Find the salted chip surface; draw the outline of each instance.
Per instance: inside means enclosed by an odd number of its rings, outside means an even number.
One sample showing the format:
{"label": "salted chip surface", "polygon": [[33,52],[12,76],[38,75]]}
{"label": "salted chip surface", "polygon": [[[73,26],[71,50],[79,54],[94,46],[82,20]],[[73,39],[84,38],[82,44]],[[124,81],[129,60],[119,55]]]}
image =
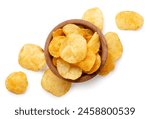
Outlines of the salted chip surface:
{"label": "salted chip surface", "polygon": [[63,27],[63,31],[66,35],[73,34],[71,33],[76,34],[80,34],[81,36],[82,33],[80,27],[74,24],[68,24]]}
{"label": "salted chip surface", "polygon": [[82,70],[78,67],[68,63],[65,61],[61,59],[58,59],[57,62],[57,69],[60,75],[64,78],[74,80],[78,79],[82,74]]}
{"label": "salted chip surface", "polygon": [[46,63],[43,49],[39,46],[38,45],[30,44],[25,44],[22,48],[19,54],[18,61],[21,66],[27,69],[35,71],[40,70],[45,67]]}
{"label": "salted chip surface", "polygon": [[111,54],[114,61],[118,60],[121,56],[123,52],[123,47],[121,42],[118,36],[115,32],[109,32],[105,34],[105,38],[107,43],[108,48],[108,52]]}
{"label": "salted chip surface", "polygon": [[98,8],[90,8],[92,9],[88,9],[83,15],[82,19],[90,22],[96,26],[101,30],[103,29],[103,21],[104,23],[102,11]]}
{"label": "salted chip surface", "polygon": [[66,94],[69,90],[71,87],[71,83],[66,81],[59,78],[53,73],[52,72],[52,71],[48,69],[48,70],[45,71],[41,81],[42,88],[47,91],[56,96],[62,96]]}
{"label": "salted chip surface", "polygon": [[62,29],[60,28],[58,29],[52,33],[53,38],[54,37],[59,36],[64,36],[65,35]]}
{"label": "salted chip surface", "polygon": [[96,54],[95,54],[90,50],[88,50],[87,53],[86,57],[85,58],[85,59],[78,63],[76,65],[82,69],[82,70],[86,72],[86,71],[90,71],[94,64],[96,60]]}
{"label": "salted chip surface", "polygon": [[67,38],[64,36],[57,36],[53,38],[49,45],[49,52],[52,56],[57,58],[58,57],[60,56],[60,52],[59,51],[62,44]]}
{"label": "salted chip surface", "polygon": [[108,54],[105,65],[103,67],[100,71],[99,75],[106,75],[114,69],[115,65],[115,63],[111,54],[108,52]]}
{"label": "salted chip surface", "polygon": [[89,41],[87,45],[89,50],[90,48],[91,52],[92,50],[94,54],[95,52],[95,54],[99,51],[100,47],[100,43],[99,36],[97,32],[96,31],[90,40]]}
{"label": "salted chip surface", "polygon": [[91,74],[97,71],[99,68],[101,64],[101,58],[99,54],[97,54],[96,57],[95,63],[94,64],[90,71],[86,72],[87,74]]}
{"label": "salted chip surface", "polygon": [[116,24],[119,29],[126,30],[136,30],[140,28],[142,25],[143,27],[144,22],[144,18],[138,13],[133,11],[123,11],[121,12],[116,15],[116,19],[114,20],[116,20]]}
{"label": "salted chip surface", "polygon": [[87,45],[86,41],[84,37],[78,34],[71,34],[67,36],[67,40],[64,42],[63,43],[60,48],[60,57],[64,60],[70,63],[77,63],[81,61],[86,57],[87,49]]}
{"label": "salted chip surface", "polygon": [[26,74],[22,72],[13,72],[15,73],[11,73],[7,78],[5,82],[6,88],[11,92],[17,94],[21,94],[25,92],[28,86],[28,83]]}
{"label": "salted chip surface", "polygon": [[82,30],[82,34],[83,36],[87,41],[87,42],[92,38],[93,34],[94,34],[92,30],[83,28],[80,30]]}

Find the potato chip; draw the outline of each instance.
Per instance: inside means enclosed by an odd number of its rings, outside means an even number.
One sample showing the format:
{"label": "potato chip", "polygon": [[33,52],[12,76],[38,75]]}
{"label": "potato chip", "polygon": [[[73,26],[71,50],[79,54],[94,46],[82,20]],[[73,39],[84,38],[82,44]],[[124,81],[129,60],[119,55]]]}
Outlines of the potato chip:
{"label": "potato chip", "polygon": [[28,83],[26,74],[22,72],[13,72],[15,73],[11,73],[7,78],[5,84],[7,89],[11,92],[17,94],[21,94],[25,92],[28,86]]}
{"label": "potato chip", "polygon": [[143,27],[144,22],[144,18],[139,14],[133,11],[123,11],[119,13],[118,13],[116,17],[116,24],[119,29],[126,30],[136,30],[140,28],[142,25]]}
{"label": "potato chip", "polygon": [[72,34],[78,34],[82,35],[82,33],[80,27],[74,24],[68,24],[63,27],[63,32],[67,35],[74,33]]}
{"label": "potato chip", "polygon": [[102,69],[100,71],[99,75],[106,75],[114,69],[115,65],[115,63],[111,54],[108,52],[108,54],[106,62]]}
{"label": "potato chip", "polygon": [[73,65],[66,62],[61,59],[58,59],[57,62],[57,69],[59,73],[63,78],[68,79],[75,80],[79,78],[82,74],[82,70],[78,67]]}
{"label": "potato chip", "polygon": [[92,30],[88,29],[86,29],[82,28],[81,31],[82,29],[82,33],[83,37],[87,40],[87,42],[92,38],[93,34],[94,34]]}
{"label": "potato chip", "polygon": [[91,74],[97,71],[101,64],[101,58],[99,54],[97,54],[96,57],[95,63],[94,64],[90,71],[86,72],[87,74]]}
{"label": "potato chip", "polygon": [[55,67],[57,64],[57,60],[58,58],[53,57],[52,59],[52,63],[54,64]]}
{"label": "potato chip", "polygon": [[41,81],[42,88],[47,91],[56,96],[62,96],[66,94],[69,90],[71,87],[71,83],[66,81],[59,78],[53,73],[52,72],[52,71],[48,69],[48,70],[45,71]]}
{"label": "potato chip", "polygon": [[89,50],[90,48],[91,52],[92,50],[94,54],[95,52],[95,54],[99,51],[100,47],[100,43],[99,36],[97,32],[96,31],[90,40],[89,41],[87,45]]}
{"label": "potato chip", "polygon": [[86,41],[83,36],[82,36],[78,34],[71,34],[67,36],[67,40],[64,42],[63,43],[60,48],[60,57],[64,60],[70,63],[77,63],[81,61],[86,57],[87,49],[87,45]]}
{"label": "potato chip", "polygon": [[90,8],[92,9],[88,9],[84,14],[82,18],[82,19],[90,22],[96,26],[101,30],[103,29],[103,20],[104,22],[103,17],[102,11],[98,8]]}
{"label": "potato chip", "polygon": [[85,59],[78,63],[76,65],[82,69],[82,70],[86,72],[86,71],[90,71],[94,64],[96,59],[96,56],[92,51],[88,50],[87,53],[86,57],[85,58]]}
{"label": "potato chip", "polygon": [[118,60],[121,56],[123,51],[123,47],[121,42],[118,36],[115,32],[109,32],[105,34],[105,38],[107,43],[109,53],[112,55],[114,61]]}
{"label": "potato chip", "polygon": [[42,48],[36,45],[32,44],[27,44],[23,46],[19,54],[18,61],[21,66],[27,69],[35,71],[40,70],[46,66],[46,63],[44,53]]}
{"label": "potato chip", "polygon": [[65,35],[62,29],[60,28],[58,29],[52,33],[53,38],[54,37],[59,36],[64,36]]}

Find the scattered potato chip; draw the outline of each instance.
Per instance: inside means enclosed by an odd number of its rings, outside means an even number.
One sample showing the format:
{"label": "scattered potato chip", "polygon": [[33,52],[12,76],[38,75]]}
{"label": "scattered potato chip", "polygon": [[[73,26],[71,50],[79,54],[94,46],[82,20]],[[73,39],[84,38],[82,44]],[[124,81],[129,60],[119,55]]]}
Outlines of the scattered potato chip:
{"label": "scattered potato chip", "polygon": [[92,9],[88,9],[84,14],[82,18],[83,19],[88,21],[92,23],[96,26],[101,30],[103,29],[103,20],[104,22],[103,17],[102,11],[98,8],[90,8]]}
{"label": "scattered potato chip", "polygon": [[92,51],[88,50],[87,53],[86,57],[85,58],[85,59],[78,63],[76,65],[82,69],[82,70],[86,72],[86,71],[90,71],[94,64],[96,59],[96,56]]}
{"label": "scattered potato chip", "polygon": [[60,75],[64,78],[74,80],[78,79],[82,74],[82,70],[78,67],[73,65],[66,62],[61,59],[58,59],[57,62],[57,69]]}
{"label": "scattered potato chip", "polygon": [[87,74],[91,74],[97,71],[99,68],[101,64],[101,58],[99,54],[97,54],[96,57],[95,63],[94,64],[90,71],[86,72]]}
{"label": "scattered potato chip", "polygon": [[82,35],[82,33],[80,27],[74,24],[68,24],[63,27],[63,32],[67,35],[74,33],[72,34],[78,34]]}
{"label": "scattered potato chip", "polygon": [[62,96],[66,94],[69,90],[71,87],[71,83],[66,81],[59,78],[53,73],[52,72],[52,71],[48,69],[48,70],[45,71],[41,81],[42,88],[47,91],[56,96]]}
{"label": "scattered potato chip", "polygon": [[139,14],[135,12],[131,11],[123,11],[119,13],[118,13],[116,17],[116,23],[118,28],[124,30],[136,30],[140,28],[142,25],[143,27],[144,21],[143,17]]}
{"label": "scattered potato chip", "polygon": [[88,29],[86,29],[82,28],[81,31],[82,29],[82,33],[83,37],[87,40],[87,42],[92,38],[93,34],[94,34],[92,30]]}
{"label": "scattered potato chip", "polygon": [[44,53],[42,48],[36,45],[32,44],[25,44],[22,48],[19,54],[18,61],[21,66],[27,69],[35,71],[40,70],[46,66],[46,63]]}
{"label": "scattered potato chip", "polygon": [[54,37],[50,43],[49,48],[49,52],[52,56],[57,58],[57,57],[61,56],[60,55],[59,51],[62,44],[66,39],[66,37],[64,36],[57,36],[55,37]]}
{"label": "scattered potato chip", "polygon": [[53,65],[54,63],[54,66],[57,66],[57,58],[53,57],[52,60]]}
{"label": "scattered potato chip", "polygon": [[21,72],[13,72],[15,73],[11,73],[7,78],[5,84],[7,89],[11,92],[17,94],[21,94],[25,92],[27,88],[28,84],[27,78],[25,73]]}
{"label": "scattered potato chip", "polygon": [[111,54],[108,52],[108,54],[106,62],[102,69],[101,69],[99,74],[102,75],[106,75],[111,71],[114,69],[115,65],[115,63]]}
{"label": "scattered potato chip", "polygon": [[58,29],[52,33],[53,38],[54,37],[59,36],[64,36],[65,35],[62,29],[58,28],[60,29]]}
{"label": "scattered potato chip", "polygon": [[60,57],[64,60],[70,63],[77,63],[81,61],[86,57],[87,49],[87,45],[86,41],[83,36],[82,36],[78,34],[71,34],[67,36],[67,40],[64,42],[63,43],[60,48]]}
{"label": "scattered potato chip", "polygon": [[97,32],[96,31],[90,40],[89,41],[87,45],[89,50],[90,48],[91,52],[92,50],[94,54],[95,52],[95,54],[99,51],[100,47],[100,43],[99,36]]}
{"label": "scattered potato chip", "polygon": [[121,42],[118,36],[115,32],[109,32],[105,34],[105,36],[108,48],[109,53],[112,55],[114,61],[118,60],[121,56],[123,51],[123,47]]}

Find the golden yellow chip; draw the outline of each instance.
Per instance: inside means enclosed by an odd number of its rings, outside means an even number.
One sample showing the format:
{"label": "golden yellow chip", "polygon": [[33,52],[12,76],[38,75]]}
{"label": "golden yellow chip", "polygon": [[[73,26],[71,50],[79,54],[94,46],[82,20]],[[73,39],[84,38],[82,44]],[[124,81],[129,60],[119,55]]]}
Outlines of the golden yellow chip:
{"label": "golden yellow chip", "polygon": [[54,76],[54,72],[53,74],[52,71],[48,69],[48,70],[45,71],[41,81],[42,88],[47,91],[56,96],[62,96],[66,94],[69,90],[71,87],[71,83],[66,81],[59,78],[55,75]]}
{"label": "golden yellow chip", "polygon": [[100,43],[99,36],[97,32],[96,31],[90,40],[89,41],[87,45],[89,50],[90,48],[91,52],[92,50],[94,54],[95,52],[95,54],[99,51],[100,47]]}
{"label": "golden yellow chip", "polygon": [[40,70],[46,66],[46,63],[44,53],[42,48],[36,45],[32,44],[27,44],[23,46],[19,54],[18,61],[21,66],[27,69],[35,71]]}
{"label": "golden yellow chip", "polygon": [[17,94],[21,94],[25,92],[27,88],[28,84],[27,78],[25,73],[21,72],[13,72],[15,73],[11,73],[7,78],[5,84],[7,89],[11,92]]}
{"label": "golden yellow chip", "polygon": [[115,32],[109,32],[105,34],[105,38],[107,43],[108,48],[108,52],[112,55],[114,61],[118,60],[121,56],[123,52],[123,47],[121,42],[118,36]]}
{"label": "golden yellow chip", "polygon": [[82,33],[80,27],[74,24],[68,24],[63,27],[63,32],[67,35],[74,33],[72,34],[78,34],[82,35]]}
{"label": "golden yellow chip", "polygon": [[64,36],[65,35],[62,29],[58,29],[52,33],[53,38],[54,37],[59,36]]}
{"label": "golden yellow chip", "polygon": [[99,75],[106,75],[111,71],[114,69],[115,65],[115,63],[111,54],[108,52],[108,54],[106,62],[102,69],[100,71]]}
{"label": "golden yellow chip", "polygon": [[118,28],[124,30],[136,30],[140,28],[142,25],[143,27],[144,22],[144,18],[139,14],[133,11],[123,11],[119,13],[118,13],[116,17],[116,23]]}
{"label": "golden yellow chip", "polygon": [[87,53],[86,57],[85,58],[85,59],[78,63],[76,65],[81,68],[84,72],[90,71],[94,64],[96,59],[96,56],[92,51],[88,50]]}
{"label": "golden yellow chip", "polygon": [[103,17],[102,11],[98,8],[90,8],[92,9],[88,9],[84,14],[82,18],[82,19],[86,20],[90,22],[96,26],[101,30],[103,29],[103,20],[104,22]]}
{"label": "golden yellow chip", "polygon": [[77,63],[81,61],[86,57],[87,49],[87,45],[86,41],[83,36],[82,36],[78,34],[71,34],[67,36],[67,40],[64,42],[63,43],[60,48],[60,57],[64,60],[70,63]]}
{"label": "golden yellow chip", "polygon": [[58,59],[57,62],[57,69],[59,73],[63,78],[68,79],[75,80],[79,78],[82,74],[82,70],[78,67],[73,65],[66,62],[61,59]]}
{"label": "golden yellow chip", "polygon": [[57,58],[57,57],[61,56],[60,55],[59,51],[62,44],[66,39],[66,37],[64,36],[57,36],[55,37],[54,37],[50,43],[49,48],[49,52],[52,56]]}
{"label": "golden yellow chip", "polygon": [[82,33],[83,37],[87,40],[87,42],[92,38],[93,34],[94,34],[92,30],[88,29],[86,29],[82,28],[81,31],[82,29]]}
{"label": "golden yellow chip", "polygon": [[55,67],[57,64],[57,58],[53,57],[52,59],[52,63],[54,64]]}
{"label": "golden yellow chip", "polygon": [[86,72],[87,74],[91,74],[97,71],[101,64],[101,58],[99,54],[97,54],[96,57],[95,63],[94,64],[90,71]]}

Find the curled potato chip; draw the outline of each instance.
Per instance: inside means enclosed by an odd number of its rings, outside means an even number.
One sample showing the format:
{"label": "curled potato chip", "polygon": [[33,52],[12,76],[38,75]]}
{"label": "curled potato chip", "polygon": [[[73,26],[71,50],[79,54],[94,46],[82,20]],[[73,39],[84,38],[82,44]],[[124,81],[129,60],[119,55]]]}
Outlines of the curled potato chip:
{"label": "curled potato chip", "polygon": [[126,30],[136,30],[140,28],[144,23],[144,21],[143,17],[139,14],[135,12],[131,11],[123,11],[119,13],[118,13],[116,17],[116,24],[119,29]]}
{"label": "curled potato chip", "polygon": [[92,50],[94,54],[95,52],[95,54],[99,51],[100,47],[100,43],[99,36],[97,32],[96,31],[90,40],[89,41],[87,45],[89,50],[90,48],[91,52]]}
{"label": "curled potato chip", "polygon": [[5,83],[6,87],[9,91],[14,93],[17,94],[21,94],[25,92],[27,88],[28,84],[27,78],[25,73],[21,72],[13,72],[15,73],[11,73],[7,78]]}
{"label": "curled potato chip", "polygon": [[96,26],[101,30],[103,29],[103,20],[104,22],[103,17],[102,11],[98,8],[90,8],[92,9],[88,9],[84,14],[82,18],[83,19],[88,21],[92,23]]}
{"label": "curled potato chip", "polygon": [[108,54],[106,62],[102,69],[100,71],[99,75],[106,75],[111,71],[114,69],[115,65],[115,63],[111,54],[108,52]]}
{"label": "curled potato chip", "polygon": [[93,34],[94,34],[92,30],[83,28],[80,30],[82,30],[82,34],[84,38],[88,41],[92,38]]}
{"label": "curled potato chip", "polygon": [[49,53],[54,57],[59,57],[60,55],[59,51],[62,43],[66,40],[66,37],[64,36],[57,36],[55,37],[54,37],[50,43],[49,48]]}
{"label": "curled potato chip", "polygon": [[65,35],[62,29],[60,28],[58,29],[52,33],[53,38],[54,37],[59,36],[64,36]]}
{"label": "curled potato chip", "polygon": [[66,62],[61,59],[58,59],[57,62],[57,69],[59,73],[63,78],[68,79],[75,80],[79,78],[82,74],[82,70],[78,67],[73,65]]}
{"label": "curled potato chip", "polygon": [[36,45],[32,44],[25,44],[22,48],[19,54],[18,61],[21,66],[27,69],[35,71],[40,70],[45,67],[46,63],[44,53],[42,48]]}
{"label": "curled potato chip", "polygon": [[90,71],[86,72],[87,74],[91,74],[97,71],[101,64],[101,58],[99,54],[97,54],[96,57],[95,63],[94,64]]}
{"label": "curled potato chip", "polygon": [[52,71],[48,69],[48,70],[45,71],[41,81],[42,88],[47,91],[56,96],[62,96],[66,94],[69,90],[71,87],[71,83],[66,81],[59,78],[53,73],[52,72]]}
{"label": "curled potato chip", "polygon": [[74,33],[72,34],[78,34],[82,35],[82,33],[80,27],[74,24],[68,24],[63,27],[63,32],[67,35]]}
{"label": "curled potato chip", "polygon": [[67,36],[67,40],[64,42],[63,43],[60,48],[60,57],[64,60],[70,63],[76,63],[81,61],[86,57],[87,49],[87,45],[86,41],[83,36],[82,36],[78,34],[71,34]]}
{"label": "curled potato chip", "polygon": [[86,71],[90,71],[94,64],[96,59],[96,56],[92,51],[88,50],[87,53],[86,57],[85,58],[85,59],[78,63],[76,65],[82,69],[82,70],[86,72]]}
{"label": "curled potato chip", "polygon": [[108,48],[108,52],[112,55],[114,61],[118,60],[121,56],[123,51],[123,47],[121,42],[118,36],[115,32],[109,32],[105,34],[105,38],[107,43]]}
{"label": "curled potato chip", "polygon": [[53,57],[52,60],[53,65],[54,63],[54,66],[57,66],[57,58]]}

